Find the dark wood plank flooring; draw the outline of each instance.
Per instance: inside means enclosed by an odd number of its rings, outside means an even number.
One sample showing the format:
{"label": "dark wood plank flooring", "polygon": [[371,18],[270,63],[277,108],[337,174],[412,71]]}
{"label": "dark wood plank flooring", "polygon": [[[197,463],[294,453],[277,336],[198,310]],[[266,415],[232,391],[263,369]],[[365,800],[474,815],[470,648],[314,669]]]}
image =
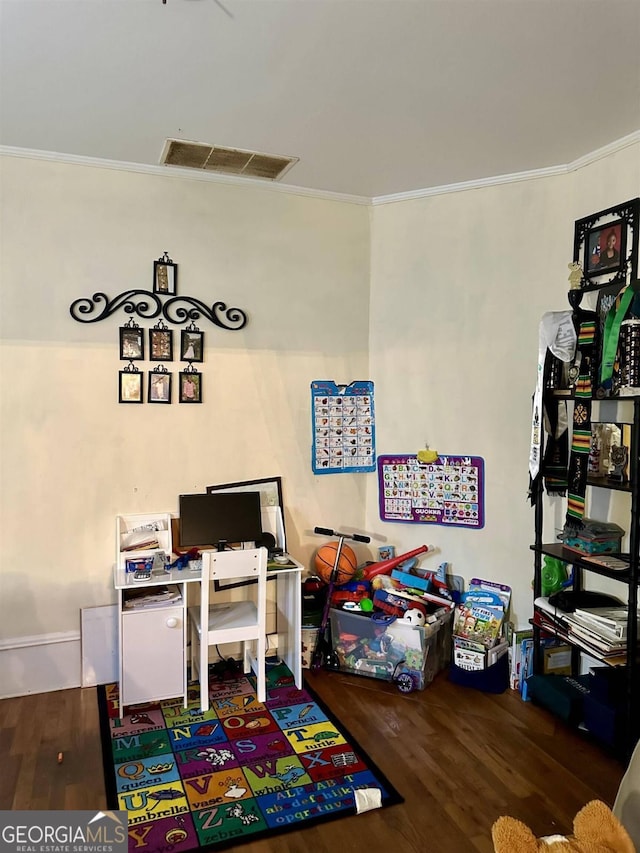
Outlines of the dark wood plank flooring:
{"label": "dark wood plank flooring", "polygon": [[[571,730],[546,711],[524,702],[512,691],[496,696],[453,685],[442,672],[426,690],[402,696],[392,684],[338,673],[322,672],[317,675],[306,673],[309,683],[406,799],[403,804],[242,845],[245,853],[365,853],[399,848],[405,853],[462,853],[466,851],[493,852],[490,829],[497,816],[508,813],[528,823],[537,835],[569,832],[575,813],[588,801],[597,797],[612,805],[623,771],[622,765],[580,734]],[[0,809],[94,809],[106,807],[95,688],[78,689],[0,700]]]}

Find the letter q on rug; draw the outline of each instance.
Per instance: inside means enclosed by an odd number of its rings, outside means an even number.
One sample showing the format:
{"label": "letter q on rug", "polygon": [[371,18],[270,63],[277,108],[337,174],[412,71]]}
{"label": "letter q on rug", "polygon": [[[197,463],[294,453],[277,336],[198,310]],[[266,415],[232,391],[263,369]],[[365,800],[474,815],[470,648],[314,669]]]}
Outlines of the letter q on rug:
{"label": "letter q on rug", "polygon": [[269,668],[266,703],[257,702],[254,677],[241,675],[229,681],[211,681],[211,706],[207,712],[200,711],[198,685],[189,688],[189,704],[185,710],[181,698],[128,707],[122,720],[119,716],[117,683],[98,687],[98,696],[108,807],[128,811],[129,849],[150,853],[216,850],[330,820],[402,802],[400,795],[346,730],[308,687],[297,689],[289,669],[283,664]]}

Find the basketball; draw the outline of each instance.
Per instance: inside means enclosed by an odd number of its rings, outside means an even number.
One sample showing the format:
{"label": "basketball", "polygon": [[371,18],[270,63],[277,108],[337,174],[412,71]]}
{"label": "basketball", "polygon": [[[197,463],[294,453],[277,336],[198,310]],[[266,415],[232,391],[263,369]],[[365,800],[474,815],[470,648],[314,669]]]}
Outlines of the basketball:
{"label": "basketball", "polygon": [[[315,558],[315,569],[318,576],[327,584],[329,583],[332,571],[333,571],[338,547],[338,542],[331,542],[318,549]],[[334,582],[338,585],[346,583],[354,576],[357,566],[357,560],[354,552],[348,545],[343,544],[338,564],[337,575]]]}

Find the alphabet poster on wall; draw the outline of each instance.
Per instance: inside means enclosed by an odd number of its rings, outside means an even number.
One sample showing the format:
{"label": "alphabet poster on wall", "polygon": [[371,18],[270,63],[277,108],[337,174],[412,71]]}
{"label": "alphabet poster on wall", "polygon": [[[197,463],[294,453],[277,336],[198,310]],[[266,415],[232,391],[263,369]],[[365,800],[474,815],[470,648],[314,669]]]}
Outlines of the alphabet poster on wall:
{"label": "alphabet poster on wall", "polygon": [[312,451],[312,467],[315,474],[338,473],[358,473],[374,471],[376,466],[375,445],[374,384],[369,381],[356,381],[346,385],[339,385],[331,381],[313,381],[311,387],[313,442]]}
{"label": "alphabet poster on wall", "polygon": [[378,473],[380,518],[384,521],[419,523],[429,523],[478,529],[484,527],[484,461],[481,457],[440,454],[433,463],[420,463],[415,455],[380,456],[378,460]]}

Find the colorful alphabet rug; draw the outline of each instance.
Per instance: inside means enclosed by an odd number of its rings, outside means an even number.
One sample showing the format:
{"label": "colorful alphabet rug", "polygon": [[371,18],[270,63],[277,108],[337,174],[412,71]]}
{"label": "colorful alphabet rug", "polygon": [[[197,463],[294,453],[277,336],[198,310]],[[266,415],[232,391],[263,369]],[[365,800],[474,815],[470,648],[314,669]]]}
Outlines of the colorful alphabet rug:
{"label": "colorful alphabet rug", "polygon": [[211,707],[204,713],[199,708],[199,685],[190,686],[186,710],[181,699],[131,706],[120,720],[117,683],[99,687],[98,692],[108,806],[129,811],[129,849],[138,853],[219,849],[362,811],[360,804],[379,801],[383,807],[403,800],[344,728],[307,686],[299,691],[287,666],[279,664],[268,669],[267,702],[257,701],[254,677],[241,675],[231,680],[210,683]]}

